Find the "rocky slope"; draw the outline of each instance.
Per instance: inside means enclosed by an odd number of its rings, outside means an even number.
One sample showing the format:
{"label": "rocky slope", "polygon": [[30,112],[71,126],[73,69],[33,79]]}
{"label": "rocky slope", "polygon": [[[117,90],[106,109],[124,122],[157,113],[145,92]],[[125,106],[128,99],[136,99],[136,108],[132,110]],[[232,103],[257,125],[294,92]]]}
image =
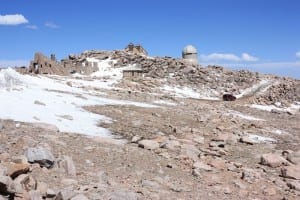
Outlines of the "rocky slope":
{"label": "rocky slope", "polygon": [[[190,65],[181,60],[167,57],[153,58],[124,51],[88,51],[78,55],[70,55],[68,59],[75,63],[90,59],[96,63],[99,69],[87,75],[79,72],[68,76],[52,75],[21,75],[10,69],[0,71],[0,199],[54,199],[58,200],[101,199],[282,199],[299,199],[300,195],[300,124],[300,105],[299,80],[243,71],[233,71],[217,66],[203,67],[199,65]],[[126,79],[122,77],[122,71],[133,66],[141,68],[144,75],[136,79]],[[222,96],[225,92],[237,96],[236,101],[222,101]]]}

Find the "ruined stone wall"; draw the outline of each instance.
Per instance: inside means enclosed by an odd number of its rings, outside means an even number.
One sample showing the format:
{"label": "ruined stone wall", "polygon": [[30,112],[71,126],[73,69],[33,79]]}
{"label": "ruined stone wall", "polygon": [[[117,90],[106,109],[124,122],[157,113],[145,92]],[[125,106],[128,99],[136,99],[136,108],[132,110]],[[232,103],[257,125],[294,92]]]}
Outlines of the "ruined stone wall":
{"label": "ruined stone wall", "polygon": [[140,45],[135,45],[131,43],[125,48],[125,51],[136,54],[148,55],[147,51]]}
{"label": "ruined stone wall", "polygon": [[29,71],[30,73],[41,74],[48,74],[65,75],[69,74],[68,70],[62,63],[58,62],[52,58],[53,59],[49,58],[41,53],[35,53],[34,58],[34,60],[32,60],[29,67]]}

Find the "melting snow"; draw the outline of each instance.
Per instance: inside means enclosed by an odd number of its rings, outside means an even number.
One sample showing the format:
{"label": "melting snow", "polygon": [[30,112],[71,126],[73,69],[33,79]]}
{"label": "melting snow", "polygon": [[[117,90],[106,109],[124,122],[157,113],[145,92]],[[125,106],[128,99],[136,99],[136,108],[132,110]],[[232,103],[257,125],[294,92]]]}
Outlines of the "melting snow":
{"label": "melting snow", "polygon": [[[254,104],[250,105],[250,107],[258,109],[267,111],[271,112],[272,110],[276,110],[284,112],[291,112],[293,113],[299,111],[300,107],[300,102],[296,102],[289,107],[285,108],[281,108],[274,105],[262,105]],[[279,105],[278,103],[277,105]]]}
{"label": "melting snow", "polygon": [[272,130],[271,129],[271,133],[273,133],[279,135],[286,134],[290,134],[287,132],[282,130],[276,129]]}
{"label": "melting snow", "polygon": [[261,136],[253,134],[249,134],[248,137],[255,142],[260,143],[270,143],[272,144],[277,142],[275,139],[268,137]]}
{"label": "melting snow", "polygon": [[273,83],[269,80],[263,80],[261,81],[257,84],[256,84],[249,88],[247,88],[240,93],[241,94],[236,95],[237,98],[240,98],[247,95],[251,94],[255,92],[258,92],[258,94],[261,94],[265,92],[272,84]]}
{"label": "melting snow", "polygon": [[264,121],[263,119],[257,118],[252,116],[246,115],[242,113],[236,111],[230,110],[229,111],[226,115],[232,115],[234,117],[239,117],[243,119],[255,121]]}
{"label": "melting snow", "polygon": [[215,92],[215,91],[208,89],[203,89],[203,91],[197,91],[191,88],[187,87],[181,87],[177,86],[173,87],[166,85],[162,88],[165,91],[170,93],[178,97],[183,98],[193,98],[197,99],[214,100],[220,100],[216,96],[220,95]]}
{"label": "melting snow", "polygon": [[157,100],[152,103],[160,104],[163,104],[173,106],[178,105],[175,103],[163,100]]}
{"label": "melting snow", "polygon": [[[104,116],[91,113],[83,109],[82,106],[91,105],[104,105],[108,104],[133,105],[143,107],[156,107],[153,105],[128,101],[115,100],[86,94],[86,90],[79,88],[70,87],[61,80],[57,80],[41,76],[34,77],[27,75],[22,75],[11,69],[0,70],[0,118],[18,120],[16,121],[33,122],[42,122],[56,125],[61,131],[74,132],[89,135],[110,136],[110,132],[106,129],[96,126],[100,122],[109,122],[112,120]],[[43,104],[36,104],[36,100]],[[67,117],[60,117],[62,116],[69,116]]]}

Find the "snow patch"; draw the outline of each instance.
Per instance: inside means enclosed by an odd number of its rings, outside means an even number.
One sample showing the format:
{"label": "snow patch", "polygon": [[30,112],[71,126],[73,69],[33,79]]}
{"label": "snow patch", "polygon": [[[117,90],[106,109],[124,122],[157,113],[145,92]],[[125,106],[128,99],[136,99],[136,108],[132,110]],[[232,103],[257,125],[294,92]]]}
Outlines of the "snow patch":
{"label": "snow patch", "polygon": [[236,95],[237,98],[240,98],[244,96],[253,94],[253,93],[257,92],[257,94],[261,94],[265,92],[272,84],[272,81],[268,80],[263,80],[261,81],[257,84],[256,84],[249,88],[244,89],[240,94]]}
{"label": "snow patch", "polygon": [[284,135],[290,134],[288,132],[281,130],[277,129],[273,129],[272,131],[271,129],[271,133],[278,135],[281,135],[286,134]]}
{"label": "snow patch", "polygon": [[[105,105],[109,104],[114,105],[132,105],[142,107],[158,107],[150,104],[136,102],[116,100],[105,98],[98,95],[97,96],[86,94],[86,89],[71,87],[65,84],[66,81],[39,76],[22,75],[11,69],[0,70],[0,118],[10,119],[18,121],[29,122],[41,122],[56,125],[60,131],[81,133],[86,135],[111,136],[108,130],[98,126],[99,123],[107,123],[112,122],[110,118],[104,116],[91,113],[83,109],[82,106],[95,105]],[[62,79],[67,77],[61,77]]]}
{"label": "snow patch", "polygon": [[[272,112],[270,111],[275,110],[283,112],[288,112],[295,113],[299,111],[300,109],[300,102],[296,102],[289,107],[281,108],[283,107],[278,107],[274,105],[264,105],[254,104],[250,105],[250,107],[262,110]],[[276,105],[280,105],[282,104],[278,104]]]}
{"label": "snow patch", "polygon": [[157,100],[152,103],[159,104],[163,104],[171,106],[175,106],[178,104],[175,103],[163,100]]}
{"label": "snow patch", "polygon": [[278,142],[274,139],[269,137],[266,137],[258,135],[253,134],[249,134],[248,137],[252,140],[257,143],[268,143],[273,144]]}
{"label": "snow patch", "polygon": [[230,115],[234,117],[238,117],[244,119],[254,121],[265,121],[262,119],[247,115],[244,114],[233,110],[229,110],[227,114],[225,115],[229,116],[230,116]]}
{"label": "snow patch", "polygon": [[191,98],[209,100],[219,100],[219,98],[215,97],[220,95],[217,92],[210,89],[204,89],[200,91],[198,91],[192,88],[187,87],[183,87],[175,86],[173,87],[166,85],[161,89],[164,91],[181,98]]}

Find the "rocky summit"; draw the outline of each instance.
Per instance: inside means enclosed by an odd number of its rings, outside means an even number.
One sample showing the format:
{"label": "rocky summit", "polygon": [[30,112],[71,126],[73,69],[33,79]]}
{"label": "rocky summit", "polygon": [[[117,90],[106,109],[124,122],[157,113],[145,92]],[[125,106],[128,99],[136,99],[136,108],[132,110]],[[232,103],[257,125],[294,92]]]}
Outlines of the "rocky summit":
{"label": "rocky summit", "polygon": [[28,68],[0,69],[0,199],[51,199],[56,200],[115,199],[126,199],[130,200],[145,199],[282,199],[296,200],[300,197],[300,80],[257,73],[243,70],[235,71],[219,66],[205,66],[182,59],[167,57],[150,57],[145,49],[140,45],[129,44],[125,49],[110,51],[90,50],[77,55],[71,54],[61,61],[57,61],[54,54],[49,57],[37,52]]}

